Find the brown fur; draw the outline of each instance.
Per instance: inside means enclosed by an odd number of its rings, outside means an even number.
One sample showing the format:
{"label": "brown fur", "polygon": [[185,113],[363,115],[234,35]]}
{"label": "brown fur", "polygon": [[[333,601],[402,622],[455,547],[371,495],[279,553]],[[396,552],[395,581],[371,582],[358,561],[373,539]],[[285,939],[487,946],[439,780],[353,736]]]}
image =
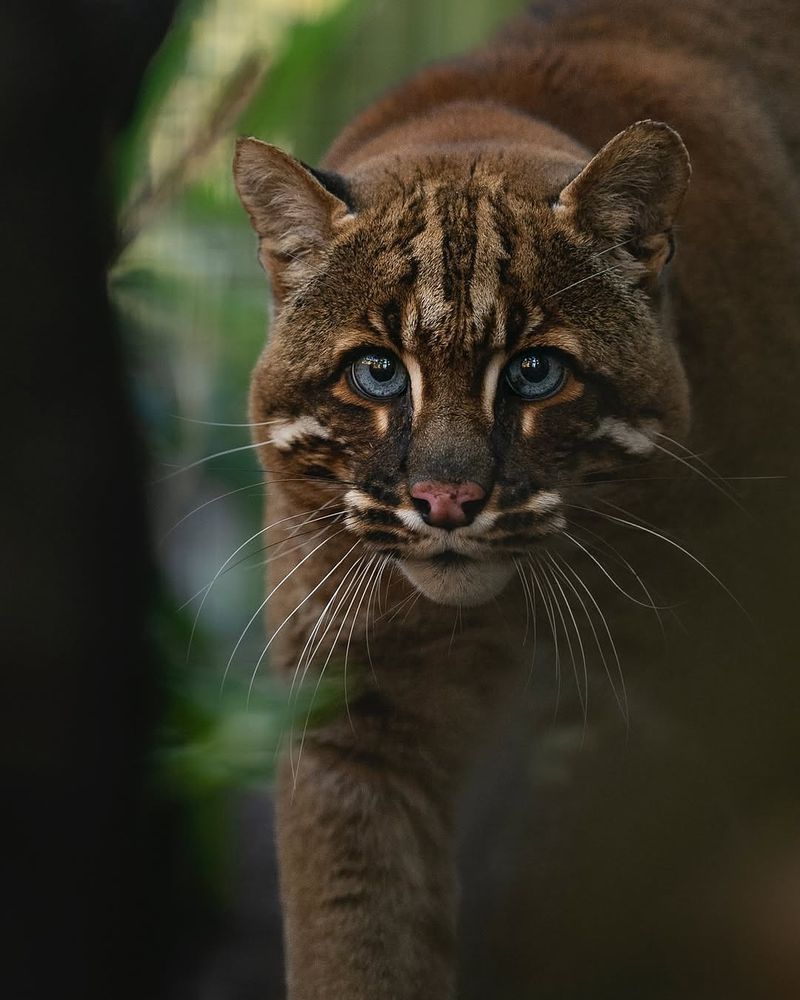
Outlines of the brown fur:
{"label": "brown fur", "polygon": [[[736,895],[739,844],[696,768],[720,775],[747,835],[798,806],[792,758],[799,748],[789,704],[799,695],[788,568],[794,565],[800,317],[797,8],[793,2],[664,4],[647,0],[580,0],[556,16],[541,4],[498,40],[466,58],[425,71],[358,117],[336,141],[319,174],[255,139],[239,142],[236,183],[260,239],[276,302],[275,328],[253,378],[251,412],[267,471],[270,523],[318,507],[331,521],[292,523],[304,547],[274,558],[272,586],[296,567],[268,604],[274,667],[291,678],[298,665],[313,678],[331,656],[349,686],[347,711],[300,735],[280,775],[278,836],[291,1000],[441,1000],[455,994],[456,936],[455,818],[458,798],[497,719],[512,718],[530,666],[525,603],[532,591],[513,574],[532,552],[539,568],[538,658],[562,658],[564,714],[596,726],[595,751],[581,758],[561,804],[563,854],[545,837],[535,868],[511,880],[503,907],[484,931],[498,959],[487,986],[469,950],[462,959],[464,996],[598,996],[633,949],[642,955],[639,977],[625,970],[631,996],[654,996],[653,983],[687,976],[693,987],[666,996],[760,996],[765,974],[754,956],[746,973],[725,958],[740,924],[717,913],[717,946],[701,950],[702,928],[724,893]],[[489,497],[474,526],[436,535],[415,519],[410,484],[426,479],[480,483]],[[541,403],[516,399],[499,373],[524,348],[559,348],[570,361],[562,389]],[[355,391],[346,367],[364,347],[384,348],[407,363],[410,390],[386,402]],[[622,693],[614,659],[589,595],[559,560],[565,559],[588,581],[608,619],[632,689],[632,744],[620,759],[625,727],[607,710]],[[748,493],[751,521],[697,473],[709,474],[677,441],[731,475],[791,477]],[[625,561],[679,611],[684,631],[667,621],[666,648],[650,616],[611,583],[648,603]],[[525,805],[506,803],[509,826],[536,827]],[[308,667],[302,653],[319,619],[325,639]],[[603,890],[572,883],[567,853]],[[526,915],[548,891],[571,902]],[[678,537],[687,555],[649,534],[651,524]],[[625,796],[594,801],[611,774]],[[394,613],[375,613],[373,597],[383,591]],[[697,751],[673,760],[674,747],[697,741]],[[457,569],[433,558],[455,546]],[[456,613],[441,606],[448,593],[466,605]],[[724,587],[746,606],[756,625],[749,625]],[[627,845],[618,872],[609,845]],[[731,860],[710,871],[722,843]],[[569,964],[570,947],[582,949],[586,962]],[[598,682],[583,681],[583,655]],[[595,538],[605,575],[590,557]],[[590,619],[602,634],[591,651]],[[725,585],[698,568],[695,553]]]}

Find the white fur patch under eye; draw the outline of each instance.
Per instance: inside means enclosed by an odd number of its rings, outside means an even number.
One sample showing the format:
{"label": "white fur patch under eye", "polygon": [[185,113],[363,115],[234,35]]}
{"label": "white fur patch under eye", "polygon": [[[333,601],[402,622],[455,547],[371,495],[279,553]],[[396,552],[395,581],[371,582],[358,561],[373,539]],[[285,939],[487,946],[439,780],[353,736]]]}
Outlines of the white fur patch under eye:
{"label": "white fur patch under eye", "polygon": [[485,371],[482,398],[484,411],[489,421],[493,421],[494,417],[494,405],[497,388],[501,370],[503,366],[504,358],[503,354],[497,353],[488,364]]}
{"label": "white fur patch under eye", "polygon": [[270,440],[273,445],[281,450],[290,450],[299,439],[311,436],[329,439],[331,436],[330,431],[321,424],[312,416],[305,415],[294,419],[289,419],[279,422],[273,427]]}
{"label": "white fur patch under eye", "polygon": [[595,439],[606,438],[623,448],[626,452],[632,455],[644,455],[653,451],[655,447],[654,442],[641,430],[619,418],[613,417],[607,417],[600,421],[599,425],[591,437]]}
{"label": "white fur patch under eye", "polygon": [[561,496],[558,492],[541,490],[531,496],[525,506],[530,510],[538,514],[544,514],[558,507],[561,502]]}
{"label": "white fur patch under eye", "polygon": [[409,375],[409,379],[411,384],[411,393],[413,409],[413,420],[417,419],[421,411],[423,403],[423,384],[421,370],[419,365],[415,358],[404,354],[403,359]]}

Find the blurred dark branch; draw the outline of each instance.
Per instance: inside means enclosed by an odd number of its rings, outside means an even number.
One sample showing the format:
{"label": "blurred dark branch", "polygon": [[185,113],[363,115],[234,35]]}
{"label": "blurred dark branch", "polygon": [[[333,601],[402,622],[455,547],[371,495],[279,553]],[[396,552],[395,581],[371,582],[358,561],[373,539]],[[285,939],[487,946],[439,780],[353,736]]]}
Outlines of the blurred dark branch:
{"label": "blurred dark branch", "polygon": [[115,259],[120,256],[154,215],[181,192],[192,178],[196,176],[215,144],[231,129],[262,83],[267,67],[266,58],[260,54],[251,54],[244,58],[222,86],[221,92],[207,120],[161,176],[147,179],[136,192],[123,214]]}

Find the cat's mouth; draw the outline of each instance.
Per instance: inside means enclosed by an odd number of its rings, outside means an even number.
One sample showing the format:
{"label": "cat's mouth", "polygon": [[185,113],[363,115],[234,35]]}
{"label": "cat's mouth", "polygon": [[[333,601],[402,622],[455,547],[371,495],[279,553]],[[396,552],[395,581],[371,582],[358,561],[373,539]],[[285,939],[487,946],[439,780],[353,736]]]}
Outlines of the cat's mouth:
{"label": "cat's mouth", "polygon": [[446,551],[432,557],[429,561],[440,567],[451,567],[470,562],[476,561],[465,555],[452,551]]}
{"label": "cat's mouth", "polygon": [[383,545],[390,545],[393,550],[391,554],[406,577],[423,596],[436,603],[454,606],[477,606],[497,597],[515,573],[515,558],[525,556],[544,539],[563,529],[564,523],[559,510],[560,498],[556,493],[542,491],[532,496],[526,505],[518,509],[481,512],[467,525],[452,531],[428,524],[416,509],[403,506],[393,507],[379,502],[364,491],[354,488],[346,494],[347,510],[346,526],[369,545],[374,545],[380,554]]}
{"label": "cat's mouth", "polygon": [[452,551],[446,551],[425,559],[403,559],[399,561],[400,568],[409,581],[427,598],[435,603],[452,606],[476,606],[487,602],[500,593],[512,577],[514,570],[512,560],[476,560]]}

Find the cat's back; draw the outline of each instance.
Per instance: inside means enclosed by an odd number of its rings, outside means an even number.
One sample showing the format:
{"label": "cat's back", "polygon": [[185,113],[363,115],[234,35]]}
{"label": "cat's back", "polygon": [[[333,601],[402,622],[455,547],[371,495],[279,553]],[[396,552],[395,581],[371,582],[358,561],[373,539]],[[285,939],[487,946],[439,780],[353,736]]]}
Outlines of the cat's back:
{"label": "cat's back", "polygon": [[[796,110],[800,101],[800,5],[794,0],[681,0],[669,3],[658,0],[547,0],[530,5],[526,12],[503,31],[498,38],[504,45],[536,47],[544,40],[564,46],[592,46],[613,57],[614,49],[653,55],[683,69],[690,60],[699,67],[713,65],[745,89],[757,93],[760,104],[770,113],[792,151],[796,164],[800,155],[800,116]],[[647,65],[632,58],[623,75],[632,83],[647,73]],[[695,80],[680,81],[694,85],[695,91],[703,91],[703,69]]]}
{"label": "cat's back", "polygon": [[531,5],[487,44],[462,58],[430,67],[372,106],[345,128],[328,155],[331,165],[350,159],[362,144],[431,108],[456,100],[494,101],[539,116],[594,148],[636,118],[660,117],[679,128],[691,130],[695,123],[753,133],[754,147],[767,133],[785,148],[796,167],[800,158],[800,5],[794,0],[671,0],[543,0]]}

